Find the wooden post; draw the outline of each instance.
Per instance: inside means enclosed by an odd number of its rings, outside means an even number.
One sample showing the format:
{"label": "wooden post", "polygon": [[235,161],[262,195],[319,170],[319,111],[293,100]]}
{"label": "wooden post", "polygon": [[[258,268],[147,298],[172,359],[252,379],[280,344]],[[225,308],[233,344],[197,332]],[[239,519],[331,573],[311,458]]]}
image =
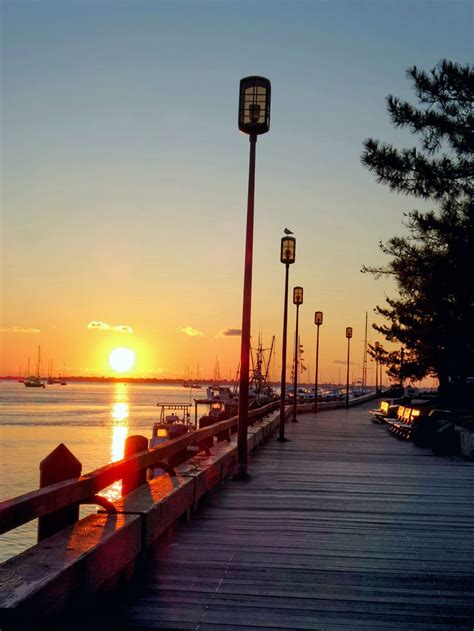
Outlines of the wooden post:
{"label": "wooden post", "polygon": [[[71,452],[65,445],[61,443],[46,458],[42,460],[39,466],[40,472],[40,488],[66,480],[77,478],[81,475],[82,468],[82,464]],[[38,533],[37,537],[39,542],[49,537],[77,521],[79,517],[79,504],[75,504],[43,516],[38,519]]]}
{"label": "wooden post", "polygon": [[[127,436],[125,441],[124,456],[125,458],[136,453],[147,450],[148,448],[148,440],[145,436],[137,435]],[[146,478],[147,470],[143,469],[134,472],[122,480],[122,496],[124,496],[138,487],[146,483]]]}

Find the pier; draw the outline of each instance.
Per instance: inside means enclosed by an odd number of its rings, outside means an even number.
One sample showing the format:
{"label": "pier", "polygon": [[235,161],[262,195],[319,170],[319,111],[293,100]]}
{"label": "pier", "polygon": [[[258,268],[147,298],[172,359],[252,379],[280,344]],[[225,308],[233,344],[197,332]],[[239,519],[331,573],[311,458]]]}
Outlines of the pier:
{"label": "pier", "polygon": [[[132,583],[115,584],[113,575],[106,577],[99,591],[107,587],[105,612],[111,627],[129,629],[236,629],[398,629],[457,629],[472,631],[474,619],[474,464],[457,457],[440,457],[394,438],[383,427],[369,422],[369,402],[352,408],[300,414],[297,423],[287,423],[288,443],[277,443],[275,433],[279,413],[269,410],[249,428],[250,481],[233,480],[230,476],[235,455],[235,435],[176,468],[176,476],[162,476],[135,489],[115,505],[116,514],[103,513],[86,519],[97,521],[84,535],[92,540],[91,530],[108,550],[101,555],[96,541],[91,542],[91,561],[81,560],[81,570],[64,570],[63,578],[100,582],[96,565],[113,565],[122,578],[136,570]],[[3,564],[2,577],[10,579],[8,597],[3,591],[1,612],[5,620],[18,607],[31,612],[66,589],[56,577],[49,592],[43,590],[41,578],[32,590],[29,604],[24,606],[25,585],[13,585],[20,556]],[[235,430],[233,419],[200,431],[204,438],[224,429]],[[42,546],[66,545],[64,534],[59,533],[37,545]],[[158,457],[150,452],[136,456],[147,466]],[[1,513],[14,523],[12,510]],[[125,472],[117,470],[108,480]],[[95,624],[89,613],[89,629]]]}

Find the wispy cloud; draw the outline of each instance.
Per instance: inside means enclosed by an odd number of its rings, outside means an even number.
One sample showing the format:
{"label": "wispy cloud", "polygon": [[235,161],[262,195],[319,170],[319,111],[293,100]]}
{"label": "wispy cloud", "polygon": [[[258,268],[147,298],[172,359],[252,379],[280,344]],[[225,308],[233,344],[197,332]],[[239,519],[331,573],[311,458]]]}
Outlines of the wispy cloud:
{"label": "wispy cloud", "polygon": [[10,327],[4,327],[0,328],[0,333],[12,333],[31,334],[35,334],[40,333],[40,330],[35,328],[26,328],[14,326]]}
{"label": "wispy cloud", "polygon": [[92,321],[88,323],[87,328],[94,330],[113,331],[131,334],[134,334],[133,330],[130,326],[126,325],[110,325],[104,322],[100,321]]}
{"label": "wispy cloud", "polygon": [[125,333],[132,334],[134,333],[133,329],[130,326],[126,325],[117,325],[113,327],[113,330],[116,331]]}
{"label": "wispy cloud", "polygon": [[[347,365],[347,360],[336,359],[335,361],[334,359],[332,363],[342,365]],[[350,360],[349,364],[352,365],[357,365],[357,363],[355,362],[351,362]]]}
{"label": "wispy cloud", "polygon": [[183,327],[178,329],[178,331],[192,337],[200,336],[204,336],[203,332],[200,331],[190,326],[186,326],[188,327]]}
{"label": "wispy cloud", "polygon": [[240,330],[242,329],[234,328],[228,328],[221,332],[219,336],[241,336],[242,331]]}

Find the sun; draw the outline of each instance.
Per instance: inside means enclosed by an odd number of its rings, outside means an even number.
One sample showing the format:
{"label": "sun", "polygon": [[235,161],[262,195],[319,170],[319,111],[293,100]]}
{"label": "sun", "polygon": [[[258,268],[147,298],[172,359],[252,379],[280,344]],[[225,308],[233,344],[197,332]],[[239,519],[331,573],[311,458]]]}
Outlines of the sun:
{"label": "sun", "polygon": [[117,372],[127,372],[134,366],[136,358],[136,352],[128,348],[123,347],[119,347],[114,349],[109,356],[109,363],[112,369]]}

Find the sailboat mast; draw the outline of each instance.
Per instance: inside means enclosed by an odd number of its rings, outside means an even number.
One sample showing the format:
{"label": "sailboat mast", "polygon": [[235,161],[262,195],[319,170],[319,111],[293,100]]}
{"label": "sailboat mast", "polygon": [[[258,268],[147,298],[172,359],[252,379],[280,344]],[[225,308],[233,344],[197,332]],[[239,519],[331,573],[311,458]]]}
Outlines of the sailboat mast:
{"label": "sailboat mast", "polygon": [[367,344],[368,322],[368,314],[366,311],[365,324],[365,336],[364,340],[363,359],[362,385],[363,392],[367,384]]}

